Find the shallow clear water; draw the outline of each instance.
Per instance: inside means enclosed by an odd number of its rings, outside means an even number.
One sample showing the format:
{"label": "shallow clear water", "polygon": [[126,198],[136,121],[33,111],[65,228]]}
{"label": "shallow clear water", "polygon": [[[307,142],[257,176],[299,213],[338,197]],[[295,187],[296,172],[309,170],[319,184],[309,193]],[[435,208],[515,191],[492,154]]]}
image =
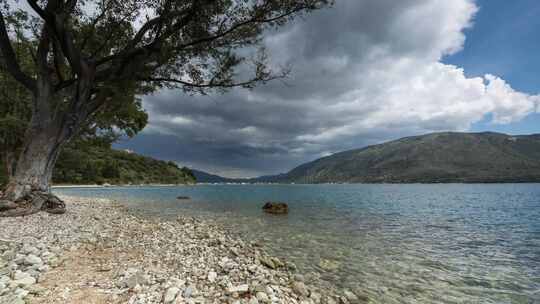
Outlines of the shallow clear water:
{"label": "shallow clear water", "polygon": [[[451,184],[431,185],[207,185],[171,187],[126,187],[81,189],[55,189],[59,193],[70,195],[106,197],[126,202],[128,206],[150,216],[173,217],[179,214],[210,216],[246,238],[260,241],[272,253],[294,262],[304,272],[321,282],[349,289],[375,303],[540,303],[540,184],[471,185]],[[291,214],[285,216],[274,216],[261,213],[263,203],[271,200],[288,202]],[[180,195],[190,196],[192,200],[182,201],[175,198]]]}

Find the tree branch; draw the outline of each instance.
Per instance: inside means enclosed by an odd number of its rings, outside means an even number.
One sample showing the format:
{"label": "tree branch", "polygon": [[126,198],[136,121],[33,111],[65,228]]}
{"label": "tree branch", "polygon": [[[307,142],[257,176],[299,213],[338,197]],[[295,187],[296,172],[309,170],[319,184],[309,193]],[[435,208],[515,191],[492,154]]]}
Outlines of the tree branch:
{"label": "tree branch", "polygon": [[58,82],[61,83],[64,81],[62,73],[63,58],[61,57],[61,53],[58,44],[55,42],[53,42],[53,54],[55,70],[58,78]]}
{"label": "tree branch", "polygon": [[169,82],[183,85],[184,86],[196,88],[223,88],[246,87],[250,87],[254,84],[258,82],[265,82],[285,77],[283,75],[272,75],[265,78],[257,77],[249,80],[233,83],[235,82],[213,82],[212,80],[205,83],[196,83],[173,78],[157,77],[148,77],[138,78],[136,79],[142,81],[155,82]]}
{"label": "tree branch", "polygon": [[[162,15],[150,20],[144,24],[125,48],[121,51],[115,54],[102,58],[96,62],[96,66],[102,65],[119,58],[124,61],[142,52],[146,52],[154,50],[156,45],[157,45],[162,41],[166,39],[175,32],[185,26],[193,19],[194,15],[193,13],[197,4],[192,4],[191,7],[175,14],[166,16]],[[164,33],[154,38],[154,40],[150,43],[141,47],[136,47],[137,45],[148,31],[162,22],[167,18],[174,16],[179,16],[184,15],[180,20]]]}
{"label": "tree branch", "polygon": [[271,18],[263,19],[259,19],[255,17],[249,19],[238,23],[230,27],[226,30],[220,33],[210,36],[198,39],[182,45],[177,46],[176,49],[183,49],[187,47],[199,44],[216,40],[224,37],[245,26],[256,23],[268,23],[282,19],[287,17],[298,12],[308,8],[307,6],[299,6],[287,12],[277,16]]}
{"label": "tree branch", "polygon": [[17,60],[16,55],[14,51],[8,34],[6,25],[4,21],[4,16],[0,10],[0,52],[3,58],[0,62],[4,65],[9,73],[20,83],[28,89],[33,93],[37,92],[36,91],[36,83],[35,79],[34,79],[23,72]]}
{"label": "tree branch", "polygon": [[[69,30],[65,28],[65,24],[64,24],[66,17],[63,15],[68,15],[72,9],[71,5],[75,5],[76,1],[70,3],[70,7],[66,10],[61,3],[59,4],[58,0],[48,0],[46,9],[42,9],[38,4],[36,0],[26,0],[29,4],[38,15],[44,20],[45,24],[51,31],[54,37],[58,40],[64,55],[67,59],[74,72],[80,76],[84,69],[87,67],[83,60],[79,51],[74,45],[73,38]],[[60,13],[56,11],[60,9]]]}

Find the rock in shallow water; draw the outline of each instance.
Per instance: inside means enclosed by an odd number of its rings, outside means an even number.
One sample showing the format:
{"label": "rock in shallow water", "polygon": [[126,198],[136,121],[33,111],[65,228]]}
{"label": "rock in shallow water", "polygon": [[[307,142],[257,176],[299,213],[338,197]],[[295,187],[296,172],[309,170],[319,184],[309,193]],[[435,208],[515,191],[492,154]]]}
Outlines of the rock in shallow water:
{"label": "rock in shallow water", "polygon": [[347,299],[347,300],[352,301],[358,301],[358,297],[352,292],[348,290],[346,290],[345,289],[344,294]]}
{"label": "rock in shallow water", "polygon": [[309,295],[309,291],[308,290],[303,282],[293,282],[291,286],[292,290],[299,295],[303,296],[307,296]]}
{"label": "rock in shallow water", "polygon": [[272,214],[287,214],[288,212],[288,206],[286,203],[276,202],[267,202],[262,208],[264,212]]}
{"label": "rock in shallow water", "polygon": [[340,265],[341,264],[337,261],[335,261],[327,259],[321,259],[318,265],[321,268],[328,271],[331,271],[339,269]]}

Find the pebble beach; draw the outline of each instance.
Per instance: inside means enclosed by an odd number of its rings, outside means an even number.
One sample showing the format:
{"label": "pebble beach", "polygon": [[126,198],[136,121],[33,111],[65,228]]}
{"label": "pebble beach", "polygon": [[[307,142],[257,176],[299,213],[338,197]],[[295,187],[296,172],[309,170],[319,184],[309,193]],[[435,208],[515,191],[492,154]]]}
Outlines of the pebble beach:
{"label": "pebble beach", "polygon": [[268,255],[261,244],[242,240],[208,219],[181,216],[167,221],[144,218],[130,212],[120,203],[105,199],[70,197],[61,197],[67,203],[67,213],[63,215],[51,215],[44,212],[21,218],[0,218],[0,304],[44,303],[247,303],[251,304],[262,303],[363,303],[356,295],[346,290],[339,292],[311,285],[296,269],[295,265],[285,260]]}

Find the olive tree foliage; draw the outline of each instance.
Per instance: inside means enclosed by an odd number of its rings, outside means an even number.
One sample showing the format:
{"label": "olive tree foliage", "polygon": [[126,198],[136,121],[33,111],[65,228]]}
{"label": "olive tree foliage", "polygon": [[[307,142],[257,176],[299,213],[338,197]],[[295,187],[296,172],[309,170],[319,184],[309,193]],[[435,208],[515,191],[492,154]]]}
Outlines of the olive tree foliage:
{"label": "olive tree foliage", "polygon": [[[4,172],[0,173],[0,185],[5,182],[5,178],[13,177],[15,170],[16,159],[24,143],[25,132],[32,115],[32,94],[19,83],[0,64],[0,162],[4,168]],[[142,108],[141,102],[134,91],[127,91],[97,111],[93,119],[89,119],[76,136],[77,142],[73,144],[79,146],[98,142],[102,144],[109,145],[121,136],[131,137],[143,129],[147,122],[147,114]],[[22,39],[23,25],[27,19],[27,15],[23,13],[18,13],[6,19],[5,23],[16,33],[11,40],[14,51],[23,69],[33,76],[36,72],[31,55],[31,44],[36,42]]]}
{"label": "olive tree foliage", "polygon": [[[54,213],[63,213],[65,204],[48,192],[53,168],[61,148],[103,108],[116,101],[123,108],[122,96],[127,92],[146,95],[162,87],[178,88],[187,92],[204,94],[211,90],[223,90],[237,86],[248,88],[285,75],[286,71],[273,71],[269,67],[262,39],[267,30],[283,25],[292,19],[328,5],[330,0],[101,0],[95,1],[75,0],[26,0],[25,4],[32,9],[26,13],[9,2],[3,1],[0,10],[0,65],[32,95],[32,112],[14,174],[7,186],[0,204],[0,216],[23,215],[43,210]],[[36,72],[25,69],[12,44],[14,36],[26,43]],[[9,26],[7,20],[18,14],[24,15],[20,32]]]}

